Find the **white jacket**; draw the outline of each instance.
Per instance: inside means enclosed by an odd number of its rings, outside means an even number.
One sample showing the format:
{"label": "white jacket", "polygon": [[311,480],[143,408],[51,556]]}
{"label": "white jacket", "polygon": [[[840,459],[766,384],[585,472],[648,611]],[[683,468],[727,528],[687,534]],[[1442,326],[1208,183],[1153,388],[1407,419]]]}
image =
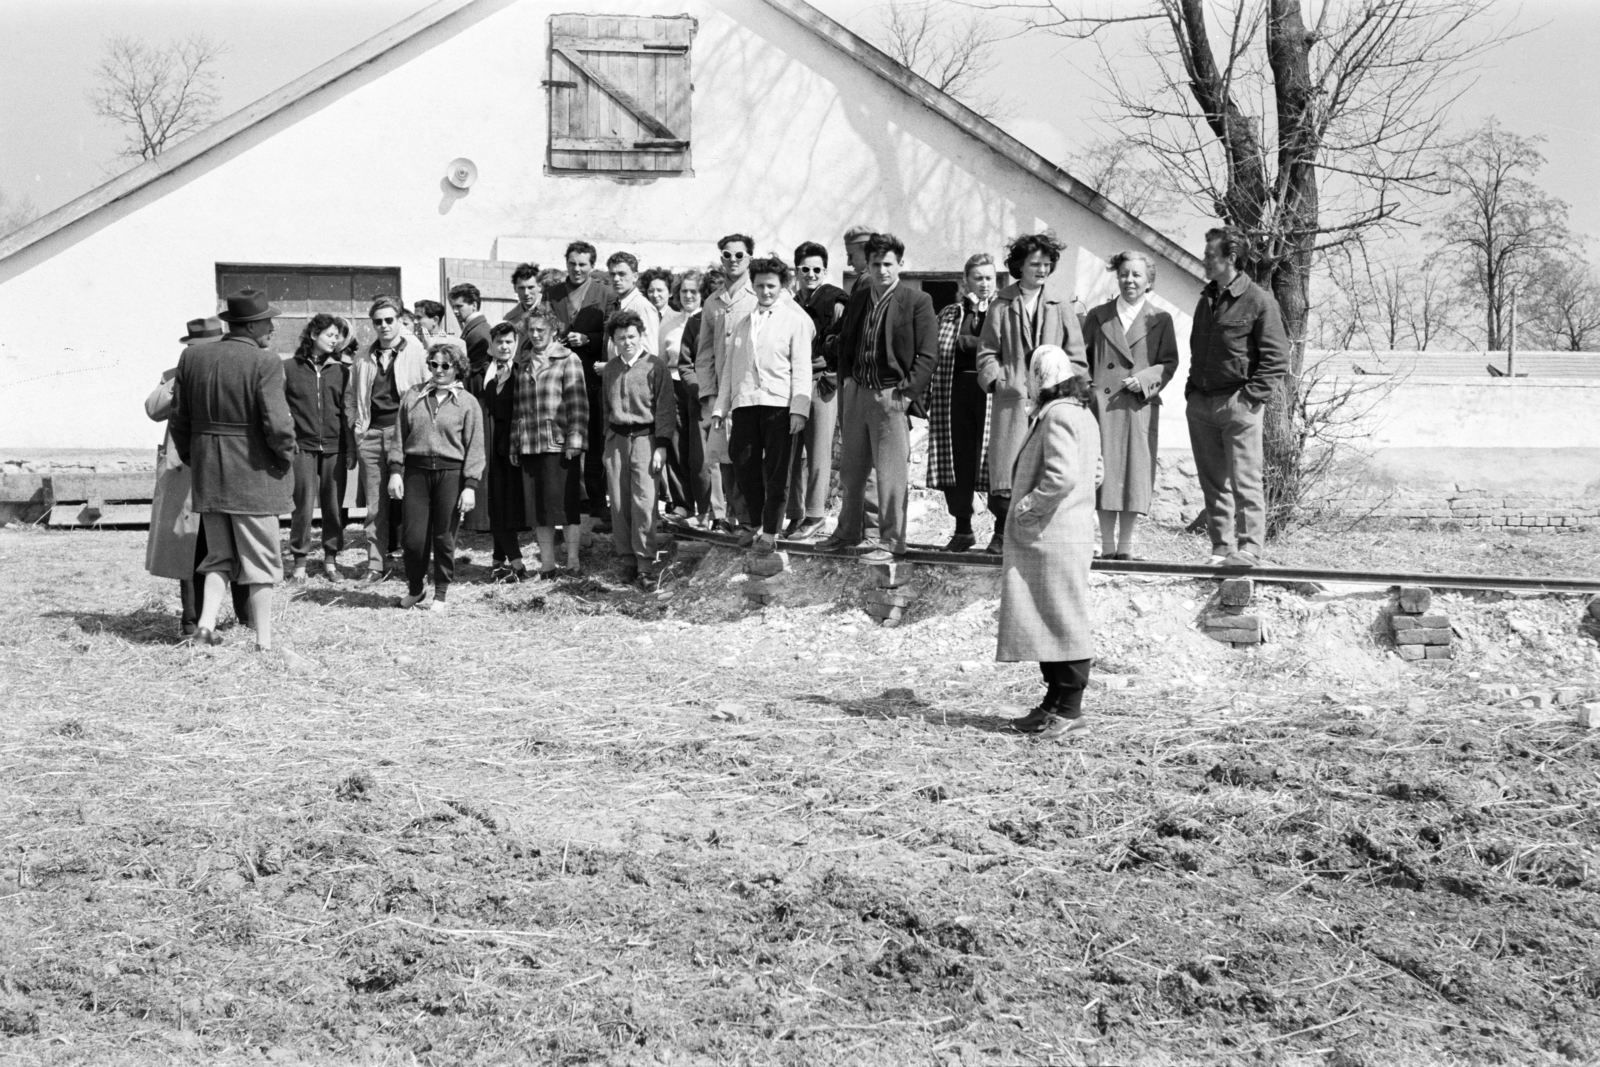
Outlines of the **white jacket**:
{"label": "white jacket", "polygon": [[769,309],[756,308],[734,325],[726,365],[719,371],[719,390],[712,414],[726,418],[737,408],[752,406],[786,406],[791,414],[809,415],[812,395],[812,340],[815,332],[811,317],[792,301],[779,300]]}

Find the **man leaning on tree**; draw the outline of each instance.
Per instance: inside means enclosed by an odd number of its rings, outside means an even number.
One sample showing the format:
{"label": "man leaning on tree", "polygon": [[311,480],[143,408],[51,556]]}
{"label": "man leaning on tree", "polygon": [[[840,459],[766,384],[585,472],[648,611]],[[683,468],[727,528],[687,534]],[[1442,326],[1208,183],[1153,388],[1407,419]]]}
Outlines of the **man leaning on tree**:
{"label": "man leaning on tree", "polygon": [[1203,264],[1208,279],[1195,312],[1190,340],[1191,362],[1186,388],[1187,418],[1196,467],[1205,502],[1212,565],[1253,566],[1260,562],[1266,527],[1263,430],[1264,410],[1288,367],[1289,344],[1278,305],[1273,297],[1242,272],[1248,241],[1241,232],[1230,228],[1207,231]]}

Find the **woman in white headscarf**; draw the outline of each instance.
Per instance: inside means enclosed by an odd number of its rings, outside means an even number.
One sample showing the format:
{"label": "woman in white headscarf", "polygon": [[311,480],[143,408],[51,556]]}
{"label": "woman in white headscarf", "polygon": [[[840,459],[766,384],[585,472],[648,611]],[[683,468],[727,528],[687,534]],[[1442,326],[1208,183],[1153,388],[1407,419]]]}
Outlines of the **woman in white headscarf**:
{"label": "woman in white headscarf", "polygon": [[1027,385],[1034,412],[1011,474],[1012,495],[1008,535],[1005,539],[996,660],[1039,662],[1047,690],[1041,703],[1013,724],[1019,731],[1049,738],[1061,737],[1081,724],[1083,694],[1088,682],[1093,651],[1088,609],[1090,571],[1095,539],[1096,488],[1102,477],[1099,430],[1090,409],[1089,383],[1061,346],[1045,345],[1032,352]]}

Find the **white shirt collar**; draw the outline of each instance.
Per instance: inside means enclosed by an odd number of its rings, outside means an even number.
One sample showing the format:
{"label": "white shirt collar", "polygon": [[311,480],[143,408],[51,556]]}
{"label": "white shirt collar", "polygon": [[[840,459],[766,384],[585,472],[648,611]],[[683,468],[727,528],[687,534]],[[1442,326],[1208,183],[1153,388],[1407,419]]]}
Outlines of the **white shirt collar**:
{"label": "white shirt collar", "polygon": [[1133,323],[1143,311],[1146,303],[1146,298],[1142,296],[1136,304],[1128,304],[1123,296],[1119,295],[1116,301],[1116,309],[1119,320],[1125,332],[1130,329]]}

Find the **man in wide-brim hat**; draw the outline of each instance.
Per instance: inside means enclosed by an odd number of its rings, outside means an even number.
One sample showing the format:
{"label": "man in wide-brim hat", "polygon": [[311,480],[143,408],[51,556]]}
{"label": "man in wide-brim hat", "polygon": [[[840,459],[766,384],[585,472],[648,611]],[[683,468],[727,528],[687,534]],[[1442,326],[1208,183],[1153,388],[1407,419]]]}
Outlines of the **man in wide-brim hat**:
{"label": "man in wide-brim hat", "polygon": [[230,580],[249,587],[249,613],[259,649],[272,648],[271,589],[282,577],[279,516],[292,508],[292,461],[297,437],[285,397],[282,360],[266,347],[273,331],[273,318],[280,313],[260,290],[245,289],[226,297],[227,310],[218,316],[230,329],[220,342],[190,344],[179,358],[169,430],[180,457],[192,470],[192,508],[201,518],[208,550],[195,575],[205,581],[202,610],[194,640],[196,644],[220,644],[215,628],[225,586]]}

